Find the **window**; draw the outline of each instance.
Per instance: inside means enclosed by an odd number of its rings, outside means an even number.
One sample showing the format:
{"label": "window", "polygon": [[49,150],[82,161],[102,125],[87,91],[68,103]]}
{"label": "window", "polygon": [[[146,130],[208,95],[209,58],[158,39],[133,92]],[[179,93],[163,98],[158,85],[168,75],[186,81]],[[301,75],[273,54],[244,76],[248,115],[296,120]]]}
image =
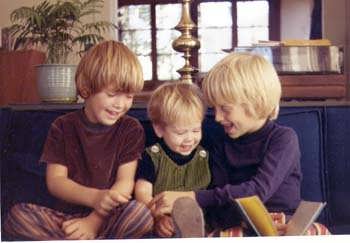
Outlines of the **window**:
{"label": "window", "polygon": [[[192,34],[199,39],[201,46],[200,50],[192,52],[191,63],[198,68],[200,72],[206,72],[219,60],[227,54],[224,50],[230,50],[236,46],[243,46],[250,45],[259,40],[279,40],[279,0],[271,1],[267,0],[245,1],[191,0],[191,17],[198,27]],[[183,53],[176,52],[172,47],[172,42],[182,34],[174,28],[181,18],[182,1],[174,0],[118,0],[120,20],[119,39],[138,55],[143,67],[145,80],[160,81],[177,80],[180,76],[176,71],[184,65]],[[151,85],[152,81],[145,84]]]}

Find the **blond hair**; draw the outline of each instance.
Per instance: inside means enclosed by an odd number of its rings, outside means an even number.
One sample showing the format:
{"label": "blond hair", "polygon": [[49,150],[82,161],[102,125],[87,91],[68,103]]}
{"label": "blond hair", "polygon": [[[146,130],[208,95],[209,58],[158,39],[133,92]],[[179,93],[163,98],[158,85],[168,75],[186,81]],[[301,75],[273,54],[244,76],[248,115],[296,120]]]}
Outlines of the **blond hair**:
{"label": "blond hair", "polygon": [[135,93],[142,90],[144,83],[142,69],[140,64],[135,54],[128,49],[128,47],[121,43],[116,41],[106,41],[101,43],[100,43],[90,49],[83,57],[78,65],[75,77],[78,93],[84,98],[101,91],[104,88],[110,88],[116,91],[131,93]]}
{"label": "blond hair", "polygon": [[197,86],[193,84],[189,84],[181,82],[171,82],[173,83],[164,84],[158,87],[152,94],[148,103],[148,107],[147,109],[149,118],[153,124],[164,126],[170,125],[176,122],[180,122],[187,123],[197,119],[201,121],[203,120],[206,110],[201,91]]}
{"label": "blond hair", "polygon": [[240,104],[244,106],[247,114],[258,119],[276,119],[279,111],[279,104],[281,96],[281,85],[277,74],[272,64],[263,57],[255,54],[247,53],[231,53],[214,66],[203,80],[202,87],[205,97],[210,104],[216,106],[226,103]]}

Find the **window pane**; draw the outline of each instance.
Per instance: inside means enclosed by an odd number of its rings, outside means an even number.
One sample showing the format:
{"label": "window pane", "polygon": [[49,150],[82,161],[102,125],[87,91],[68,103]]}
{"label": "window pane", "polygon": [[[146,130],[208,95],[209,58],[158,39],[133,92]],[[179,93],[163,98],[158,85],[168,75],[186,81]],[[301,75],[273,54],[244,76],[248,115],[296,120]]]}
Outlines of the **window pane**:
{"label": "window pane", "polygon": [[133,30],[129,31],[122,31],[121,34],[121,39],[123,43],[127,45],[130,49],[138,55],[147,55],[151,53],[151,31],[149,30]]}
{"label": "window pane", "polygon": [[232,49],[232,6],[231,2],[226,1],[224,2],[208,2],[199,4],[198,13],[198,34],[201,45],[198,58],[200,72],[206,72],[227,53],[222,52],[222,49]]}
{"label": "window pane", "polygon": [[262,26],[266,27],[268,26],[268,22],[269,6],[267,1],[245,1],[243,2],[239,1],[241,2],[237,2],[237,23],[238,27],[245,27]]}
{"label": "window pane", "polygon": [[178,79],[180,76],[176,71],[184,65],[184,61],[182,57],[182,53],[176,52],[172,47],[172,42],[182,34],[173,28],[179,23],[181,16],[181,4],[160,4],[156,6],[156,35],[157,57],[157,75],[159,80],[165,80]]}
{"label": "window pane", "polygon": [[135,29],[150,29],[151,27],[151,16],[150,5],[132,5],[128,6],[125,6],[121,7],[119,11],[120,19],[120,27],[122,30]]}
{"label": "window pane", "polygon": [[180,75],[178,74],[176,70],[180,69],[184,64],[184,59],[182,58],[182,54],[178,53],[180,54],[166,55],[158,55],[157,58],[158,80],[164,80],[179,79]]}
{"label": "window pane", "polygon": [[199,54],[199,60],[200,72],[207,72],[219,61],[228,54],[226,53],[223,52],[219,53],[211,53]]}
{"label": "window pane", "polygon": [[169,54],[177,52],[172,48],[172,43],[175,39],[181,35],[182,34],[178,31],[174,30],[160,30],[156,32],[157,37],[157,41],[156,39],[157,47],[157,53],[160,54]]}
{"label": "window pane", "polygon": [[143,71],[143,74],[144,80],[151,80],[152,78],[152,66],[151,57],[149,56],[138,56],[138,60],[140,61]]}
{"label": "window pane", "polygon": [[174,29],[175,26],[179,23],[181,16],[181,4],[159,4],[161,5],[156,5],[156,21],[157,29]]}
{"label": "window pane", "polygon": [[211,52],[216,51],[220,51],[223,49],[231,49],[232,45],[232,29],[230,28],[209,28],[207,29],[200,29],[198,30],[199,34],[199,39],[201,43],[201,47],[199,50],[200,53]]}
{"label": "window pane", "polygon": [[199,4],[198,15],[198,27],[221,27],[232,26],[231,3],[229,2],[206,2],[208,3],[203,3]]}
{"label": "window pane", "polygon": [[255,27],[251,28],[238,28],[238,46],[249,46],[253,44],[258,42],[260,40],[268,40],[268,28],[266,27]]}
{"label": "window pane", "polygon": [[245,2],[237,2],[237,23],[238,27],[237,31],[238,39],[238,46],[249,46],[256,43],[260,40],[268,40],[269,38],[268,22],[269,16],[269,6],[268,1],[249,1]]}
{"label": "window pane", "polygon": [[126,45],[137,55],[142,67],[145,80],[151,80],[152,78],[151,48],[151,16],[150,5],[132,5],[119,8],[120,19],[119,26],[121,31],[120,40]]}

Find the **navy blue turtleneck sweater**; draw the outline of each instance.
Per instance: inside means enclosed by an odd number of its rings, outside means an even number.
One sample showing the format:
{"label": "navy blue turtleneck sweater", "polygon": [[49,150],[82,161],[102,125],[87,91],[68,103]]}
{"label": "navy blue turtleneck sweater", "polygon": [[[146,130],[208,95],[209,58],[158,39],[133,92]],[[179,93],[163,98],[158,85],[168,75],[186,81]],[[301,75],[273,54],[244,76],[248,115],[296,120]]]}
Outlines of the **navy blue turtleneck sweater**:
{"label": "navy blue turtleneck sweater", "polygon": [[212,182],[208,190],[196,191],[196,198],[199,204],[202,208],[223,206],[231,203],[231,198],[236,198],[254,195],[258,195],[265,204],[269,211],[281,211],[287,214],[292,214],[300,202],[300,185],[301,181],[300,154],[298,139],[295,131],[288,127],[282,126],[272,121],[268,121],[261,129],[254,133],[245,135],[236,139],[227,136],[210,142],[214,145],[210,150],[210,160],[212,176]]}

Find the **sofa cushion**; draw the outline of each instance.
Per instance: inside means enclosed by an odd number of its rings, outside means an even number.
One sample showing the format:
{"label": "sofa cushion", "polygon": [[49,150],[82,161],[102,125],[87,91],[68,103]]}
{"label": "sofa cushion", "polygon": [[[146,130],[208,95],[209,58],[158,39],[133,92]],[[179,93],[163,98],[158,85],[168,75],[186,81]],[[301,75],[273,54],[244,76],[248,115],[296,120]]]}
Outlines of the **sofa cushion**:
{"label": "sofa cushion", "polygon": [[328,202],[330,205],[330,225],[334,225],[337,224],[339,228],[335,231],[341,233],[350,232],[350,208],[349,204],[350,200],[350,135],[350,106],[345,107],[335,107],[325,108],[325,111],[327,123],[327,134],[326,138],[327,160],[328,181]]}
{"label": "sofa cushion", "polygon": [[9,136],[8,143],[11,145],[6,155],[7,163],[14,167],[16,169],[23,170],[43,177],[45,173],[45,165],[38,163],[45,140],[51,123],[60,115],[65,112],[43,111],[13,111],[11,119],[11,128],[9,131]]}
{"label": "sofa cushion", "polygon": [[[325,185],[325,176],[327,173],[324,163],[323,136],[323,126],[321,109],[315,108],[306,108],[302,109],[288,108],[284,108],[281,112],[277,122],[284,125],[291,127],[295,130],[298,136],[301,155],[301,166],[303,175],[301,193],[302,199],[312,201],[327,201]],[[326,206],[319,218],[318,221],[327,222],[328,207]]]}

